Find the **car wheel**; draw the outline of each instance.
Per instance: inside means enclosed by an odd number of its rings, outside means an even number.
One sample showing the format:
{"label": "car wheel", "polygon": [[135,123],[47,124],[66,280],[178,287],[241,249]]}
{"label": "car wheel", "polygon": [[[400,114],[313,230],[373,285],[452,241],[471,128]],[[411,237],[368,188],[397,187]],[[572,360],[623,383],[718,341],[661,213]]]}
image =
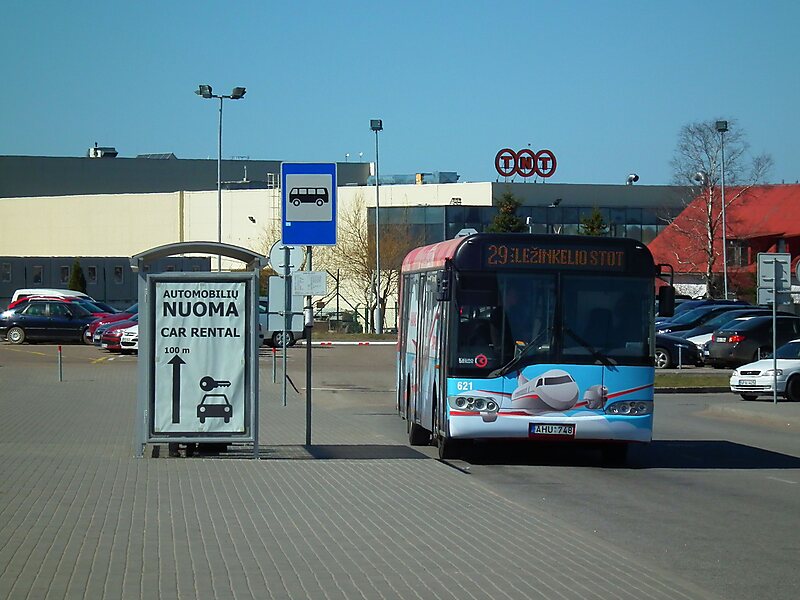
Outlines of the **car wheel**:
{"label": "car wheel", "polygon": [[800,376],[794,374],[787,383],[786,392],[786,396],[789,401],[800,402]]}
{"label": "car wheel", "polygon": [[438,454],[439,460],[447,460],[458,459],[464,454],[465,446],[465,441],[445,436],[442,436],[437,439]]}
{"label": "car wheel", "polygon": [[25,332],[22,328],[18,327],[13,327],[8,330],[6,336],[8,341],[13,344],[21,344],[25,342],[26,336]]}
{"label": "car wheel", "polygon": [[663,348],[656,348],[655,353],[655,368],[660,369],[665,369],[671,367],[671,358],[668,351]]}
{"label": "car wheel", "polygon": [[752,401],[756,400],[758,396],[753,394],[740,394],[741,398],[745,401]]}
{"label": "car wheel", "polygon": [[[271,339],[272,345],[277,348],[283,347],[283,331],[277,331],[273,333]],[[293,346],[295,342],[292,332],[287,332],[286,342],[286,346],[289,347]]]}

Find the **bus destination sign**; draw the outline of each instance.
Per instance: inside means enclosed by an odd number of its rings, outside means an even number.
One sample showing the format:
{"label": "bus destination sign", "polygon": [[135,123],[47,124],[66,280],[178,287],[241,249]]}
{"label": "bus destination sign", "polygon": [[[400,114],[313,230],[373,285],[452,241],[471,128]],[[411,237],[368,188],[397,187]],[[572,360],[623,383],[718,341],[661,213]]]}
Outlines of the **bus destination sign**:
{"label": "bus destination sign", "polygon": [[534,268],[541,267],[545,268],[554,267],[612,271],[621,271],[625,269],[625,251],[588,246],[583,248],[572,246],[568,248],[549,245],[541,245],[526,243],[504,243],[502,244],[488,244],[484,246],[483,257],[483,266],[495,268]]}

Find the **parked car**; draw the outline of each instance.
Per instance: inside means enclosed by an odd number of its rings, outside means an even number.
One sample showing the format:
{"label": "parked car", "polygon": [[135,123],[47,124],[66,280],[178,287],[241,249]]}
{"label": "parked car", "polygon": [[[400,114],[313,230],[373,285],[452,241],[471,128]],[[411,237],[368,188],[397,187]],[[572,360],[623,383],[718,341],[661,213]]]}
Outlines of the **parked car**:
{"label": "parked car", "polygon": [[[734,367],[759,360],[763,356],[772,351],[773,334],[772,329],[773,316],[757,316],[728,327],[727,326],[715,332],[709,344],[707,363],[717,368],[728,367]],[[776,336],[778,347],[793,339],[800,338],[800,317],[794,316],[777,316]]]}
{"label": "parked car", "polygon": [[[772,308],[754,306],[750,308],[736,309],[721,312],[706,322],[691,329],[676,332],[675,335],[688,339],[705,334],[710,334],[719,329],[724,327],[729,322],[741,317],[768,315],[772,314]],[[794,313],[783,311],[777,311],[781,315],[793,315]]]}
{"label": "parked car", "polygon": [[120,321],[111,323],[102,329],[100,347],[112,352],[122,352],[123,348],[121,342],[123,334],[138,321],[138,314],[129,320]]}
{"label": "parked car", "polygon": [[86,330],[95,317],[84,308],[76,304],[71,304],[56,300],[32,300],[13,309],[0,313],[0,336],[4,336],[11,344],[21,344],[27,341],[49,341],[53,342],[64,341],[80,341],[84,336]]}
{"label": "parked car", "polygon": [[729,312],[738,308],[736,305],[725,304],[723,305],[708,305],[699,307],[687,312],[685,312],[674,319],[656,324],[656,333],[669,333],[674,334],[677,332],[692,329],[705,323],[723,312]]}
{"label": "parked car", "polygon": [[[282,318],[274,314],[269,315],[269,304],[268,297],[264,296],[259,298],[259,322],[263,336],[263,343],[278,348],[283,347],[283,339]],[[294,345],[297,339],[303,338],[303,320],[302,316],[292,315],[292,324],[296,330],[287,332],[286,346],[289,347]],[[271,324],[274,329],[269,329]]]}
{"label": "parked car", "polygon": [[[791,401],[800,402],[800,339],[795,339],[778,348],[775,354],[776,361],[771,358],[761,360],[741,366],[734,370],[730,379],[731,392],[740,394],[743,400],[753,400],[762,395],[773,396],[773,383],[778,395],[782,395]],[[772,370],[777,367],[776,371]]]}
{"label": "parked car", "polygon": [[680,303],[676,303],[675,309],[672,317],[656,317],[656,323],[673,320],[685,313],[700,307],[709,306],[720,306],[724,305],[741,306],[747,306],[751,303],[745,301],[739,300],[707,299],[698,299],[694,300],[687,300]]}
{"label": "parked car", "polygon": [[57,301],[72,304],[76,304],[82,307],[92,314],[96,318],[106,317],[116,313],[113,309],[109,312],[100,307],[97,303],[78,297],[51,297],[29,296],[17,300],[10,303],[8,307],[10,309],[25,306],[29,301],[42,300]]}
{"label": "parked car", "polygon": [[[121,336],[121,331],[138,323],[138,313],[127,319],[103,324],[96,329],[92,340],[95,345],[113,351],[120,351],[119,341]],[[120,330],[119,334],[115,333]]]}
{"label": "parked car", "polygon": [[122,335],[120,339],[121,352],[138,352],[138,324],[122,330]]}
{"label": "parked car", "polygon": [[702,359],[700,351],[696,345],[683,338],[677,336],[666,334],[656,334],[655,363],[655,367],[659,369],[672,368],[678,365],[690,365],[697,366],[702,364]]}
{"label": "parked car", "polygon": [[59,297],[80,297],[91,301],[93,298],[86,294],[75,290],[48,288],[26,288],[17,290],[12,294],[11,303],[25,297],[36,296]]}
{"label": "parked car", "polygon": [[90,325],[87,335],[84,340],[87,344],[97,343],[99,346],[99,337],[96,343],[95,340],[95,335],[98,328],[109,323],[130,319],[133,315],[138,314],[138,303],[132,305],[121,312],[99,319]]}

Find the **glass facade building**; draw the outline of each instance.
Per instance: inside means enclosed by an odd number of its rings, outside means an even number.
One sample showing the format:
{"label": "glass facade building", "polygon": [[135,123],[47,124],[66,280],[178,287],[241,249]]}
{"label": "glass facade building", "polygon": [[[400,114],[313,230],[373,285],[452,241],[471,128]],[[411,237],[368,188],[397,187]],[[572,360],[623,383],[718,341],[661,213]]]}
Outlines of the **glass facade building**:
{"label": "glass facade building", "polygon": [[[493,206],[440,205],[435,206],[381,207],[380,212],[381,231],[396,230],[399,226],[405,229],[404,233],[410,240],[421,241],[418,245],[430,244],[454,238],[459,231],[470,227],[480,232],[485,231],[495,218],[498,208]],[[627,237],[649,244],[668,224],[667,218],[677,216],[678,210],[671,214],[663,210],[646,207],[597,207],[608,229],[608,235],[612,237]],[[590,217],[594,211],[595,207],[543,206],[521,206],[515,212],[525,224],[530,216],[530,232],[537,233],[579,234],[582,221]],[[374,207],[369,207],[368,212],[368,225],[374,230],[375,217]]]}

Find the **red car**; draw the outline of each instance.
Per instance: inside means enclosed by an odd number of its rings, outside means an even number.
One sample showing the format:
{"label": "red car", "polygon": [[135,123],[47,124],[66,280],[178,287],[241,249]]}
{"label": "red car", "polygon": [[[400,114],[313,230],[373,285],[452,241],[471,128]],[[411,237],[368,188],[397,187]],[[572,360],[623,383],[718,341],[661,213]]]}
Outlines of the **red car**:
{"label": "red car", "polygon": [[138,318],[134,317],[135,318],[112,323],[102,333],[100,346],[104,349],[113,352],[122,352],[121,340],[124,330],[138,323]]}
{"label": "red car", "polygon": [[93,338],[96,331],[100,326],[119,321],[123,321],[131,318],[133,315],[138,314],[138,303],[129,307],[123,311],[110,316],[100,318],[91,324],[87,330],[87,334],[84,340],[86,344],[92,345],[93,341]]}

